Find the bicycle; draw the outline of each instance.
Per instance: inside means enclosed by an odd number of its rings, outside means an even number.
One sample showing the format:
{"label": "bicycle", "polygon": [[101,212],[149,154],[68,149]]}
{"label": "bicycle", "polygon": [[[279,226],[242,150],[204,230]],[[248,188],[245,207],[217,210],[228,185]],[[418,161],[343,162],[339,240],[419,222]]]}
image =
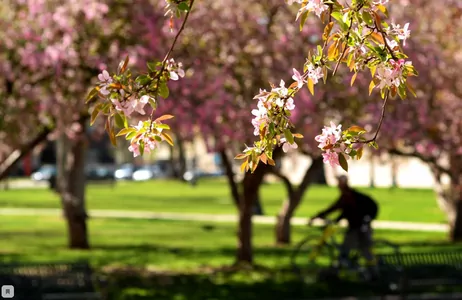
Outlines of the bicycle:
{"label": "bicycle", "polygon": [[[359,262],[361,256],[358,251],[352,250],[347,260],[346,266],[339,263],[337,259],[341,249],[341,244],[337,242],[335,236],[339,229],[334,222],[328,219],[324,219],[325,225],[318,228],[321,230],[321,236],[317,233],[312,232],[299,242],[294,249],[291,256],[291,262],[292,270],[300,276],[302,280],[307,283],[316,281],[333,280],[339,279],[345,273],[355,276],[362,281],[368,281],[372,275],[366,267],[362,266]],[[378,245],[389,247],[395,252],[399,252],[399,246],[383,239],[374,240],[374,247]],[[375,265],[381,263],[374,260]],[[328,266],[322,270],[322,266]]]}

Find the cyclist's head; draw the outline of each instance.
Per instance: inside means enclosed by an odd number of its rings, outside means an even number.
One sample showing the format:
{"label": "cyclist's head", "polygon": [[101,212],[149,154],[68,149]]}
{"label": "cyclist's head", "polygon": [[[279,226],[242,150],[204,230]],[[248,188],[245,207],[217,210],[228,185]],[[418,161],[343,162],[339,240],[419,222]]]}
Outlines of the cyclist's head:
{"label": "cyclist's head", "polygon": [[343,192],[349,190],[348,180],[347,176],[343,175],[337,177],[338,182],[338,186],[341,191]]}

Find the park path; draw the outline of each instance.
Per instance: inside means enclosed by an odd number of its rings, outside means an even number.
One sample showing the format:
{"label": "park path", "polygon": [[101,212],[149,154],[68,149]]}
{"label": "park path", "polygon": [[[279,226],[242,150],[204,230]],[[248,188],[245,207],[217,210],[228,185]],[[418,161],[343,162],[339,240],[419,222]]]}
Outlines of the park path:
{"label": "park path", "polygon": [[[215,222],[221,222],[230,223],[237,222],[239,216],[235,215],[226,215],[190,213],[151,212],[141,211],[109,210],[89,210],[89,216],[93,218],[111,218],[134,219],[150,219],[173,220],[192,221]],[[407,231],[442,232],[447,232],[450,228],[445,224],[390,221],[374,221],[373,226],[376,229],[402,230]],[[58,216],[62,215],[62,209],[34,208],[0,208],[0,215],[21,216]],[[253,216],[254,223],[261,224],[275,224],[276,218],[273,216]],[[291,224],[304,226],[307,222],[307,218],[293,217]],[[320,226],[322,221],[318,222],[314,222],[314,226]],[[345,222],[341,222],[340,225],[345,226]]]}

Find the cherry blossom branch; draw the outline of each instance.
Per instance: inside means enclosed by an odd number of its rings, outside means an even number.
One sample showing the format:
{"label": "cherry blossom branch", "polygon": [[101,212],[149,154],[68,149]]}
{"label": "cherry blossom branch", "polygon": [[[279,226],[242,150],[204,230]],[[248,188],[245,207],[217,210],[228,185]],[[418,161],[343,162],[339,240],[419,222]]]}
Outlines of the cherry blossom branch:
{"label": "cherry blossom branch", "polygon": [[[171,45],[169,49],[162,62],[162,65],[157,77],[156,86],[154,90],[154,94],[157,95],[159,88],[159,83],[161,76],[165,69],[167,65],[167,62],[170,56],[173,51],[179,37],[183,31],[193,6],[195,0],[191,0],[190,2],[189,9],[187,12],[185,17],[180,28],[175,36]],[[155,110],[153,109],[150,116],[150,120],[153,121],[154,115]]]}
{"label": "cherry blossom branch", "polygon": [[[370,139],[365,141],[359,141],[360,144],[361,143],[370,143],[376,141],[376,139],[381,128],[385,115],[385,110],[390,91],[388,90],[387,90],[382,106],[381,116],[375,133],[373,137],[373,138]],[[359,143],[358,142],[354,142],[357,143]]]}

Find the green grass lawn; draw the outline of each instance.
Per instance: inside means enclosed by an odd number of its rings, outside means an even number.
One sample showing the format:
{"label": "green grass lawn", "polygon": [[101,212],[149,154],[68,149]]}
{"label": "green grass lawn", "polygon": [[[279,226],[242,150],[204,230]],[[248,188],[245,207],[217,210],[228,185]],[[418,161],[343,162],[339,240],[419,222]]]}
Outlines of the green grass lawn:
{"label": "green grass lawn", "polygon": [[[100,271],[109,272],[109,288],[111,300],[146,299],[229,299],[299,299],[303,297],[325,295],[346,295],[357,292],[358,287],[352,284],[342,287],[330,287],[325,284],[305,285],[299,282],[293,274],[287,271],[291,247],[273,247],[273,227],[266,225],[256,225],[254,234],[255,260],[262,268],[256,271],[242,271],[233,273],[221,272],[211,275],[204,271],[214,267],[229,265],[233,262],[236,246],[236,224],[175,221],[128,220],[110,219],[93,219],[89,221],[90,240],[92,249],[87,251],[67,250],[66,245],[66,232],[64,220],[56,217],[22,217],[2,216],[0,230],[1,249],[0,254],[3,262],[39,262],[87,260]],[[462,245],[448,245],[445,234],[376,230],[376,238],[385,238],[401,245],[403,251],[429,251],[450,248],[462,250]],[[300,240],[311,229],[304,227],[294,227],[294,241]],[[360,293],[368,293],[363,288]]]}
{"label": "green grass lawn", "polygon": [[[3,261],[42,261],[87,258],[94,264],[98,266],[114,264],[142,266],[151,266],[162,269],[177,270],[193,269],[203,265],[216,266],[233,263],[236,244],[236,224],[177,221],[110,219],[90,219],[89,224],[90,241],[92,246],[92,251],[69,251],[66,247],[66,230],[64,221],[57,217],[29,217],[1,216],[0,237],[3,246],[0,251]],[[254,242],[257,250],[256,257],[258,263],[271,267],[286,265],[290,248],[274,247],[273,226],[267,225],[255,225]],[[376,230],[376,238],[385,238],[404,245],[402,250],[413,249],[417,244],[428,243],[430,247],[439,247],[446,242],[446,235],[442,233],[432,233]],[[294,227],[294,241],[300,240],[306,233],[317,230],[304,227]]]}
{"label": "green grass lawn", "polygon": [[[87,196],[88,208],[93,209],[140,210],[145,211],[223,214],[234,214],[236,210],[232,202],[227,184],[224,180],[203,180],[195,187],[176,181],[165,181],[159,180],[147,182],[120,182],[113,188],[108,185],[90,184],[87,189]],[[374,197],[380,204],[379,220],[427,222],[445,223],[444,215],[437,206],[432,190],[414,189],[405,189],[359,188]],[[58,196],[49,191],[44,189],[9,190],[0,192],[0,207],[18,207],[55,208],[60,207]],[[313,186],[308,190],[300,207],[295,216],[307,217],[324,208],[338,196],[336,188],[321,186]],[[281,184],[265,184],[260,191],[265,214],[273,216],[278,212],[286,195],[285,190]]]}

